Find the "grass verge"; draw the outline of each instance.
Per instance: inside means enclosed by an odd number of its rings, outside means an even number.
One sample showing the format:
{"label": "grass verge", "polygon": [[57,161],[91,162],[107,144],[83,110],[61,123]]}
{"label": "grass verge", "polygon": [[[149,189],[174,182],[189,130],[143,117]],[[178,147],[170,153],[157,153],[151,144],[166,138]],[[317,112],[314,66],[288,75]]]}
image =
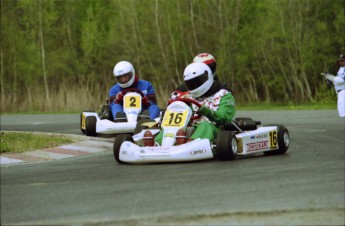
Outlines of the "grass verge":
{"label": "grass verge", "polygon": [[50,148],[60,146],[60,145],[72,143],[73,141],[72,139],[66,136],[59,134],[40,134],[28,132],[7,132],[1,131],[0,138],[0,152],[3,153],[9,152],[12,153],[20,153],[28,151],[31,151],[44,148]]}

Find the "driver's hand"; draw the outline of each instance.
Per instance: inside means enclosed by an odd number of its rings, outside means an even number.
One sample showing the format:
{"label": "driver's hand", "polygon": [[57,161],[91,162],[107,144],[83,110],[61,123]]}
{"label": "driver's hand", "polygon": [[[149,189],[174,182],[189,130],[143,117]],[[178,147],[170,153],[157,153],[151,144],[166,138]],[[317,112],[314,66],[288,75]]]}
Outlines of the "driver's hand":
{"label": "driver's hand", "polygon": [[212,114],[212,110],[207,107],[203,105],[198,109],[197,113],[204,116],[210,116],[208,115]]}
{"label": "driver's hand", "polygon": [[144,96],[142,99],[142,104],[147,107],[151,106],[150,105],[149,101],[147,97],[148,96]]}
{"label": "driver's hand", "polygon": [[115,102],[117,104],[118,104],[122,103],[123,99],[123,95],[124,96],[122,92],[120,92],[116,95]]}

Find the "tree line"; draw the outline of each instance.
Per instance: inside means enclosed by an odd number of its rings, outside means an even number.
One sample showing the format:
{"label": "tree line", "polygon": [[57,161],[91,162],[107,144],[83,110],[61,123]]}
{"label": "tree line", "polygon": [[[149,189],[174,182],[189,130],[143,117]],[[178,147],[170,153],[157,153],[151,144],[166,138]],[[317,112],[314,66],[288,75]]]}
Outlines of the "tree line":
{"label": "tree line", "polygon": [[112,72],[114,65],[121,60],[131,61],[140,77],[154,84],[160,106],[164,106],[171,92],[183,81],[182,74],[184,69],[198,53],[209,52],[217,58],[217,72],[219,79],[231,89],[238,103],[275,103],[298,104],[335,101],[335,92],[326,86],[319,73],[328,71],[334,74],[338,69],[335,61],[340,53],[345,53],[345,0],[152,0],[1,0],[1,112],[30,111],[74,111],[97,107],[107,99],[109,89],[115,82]]}

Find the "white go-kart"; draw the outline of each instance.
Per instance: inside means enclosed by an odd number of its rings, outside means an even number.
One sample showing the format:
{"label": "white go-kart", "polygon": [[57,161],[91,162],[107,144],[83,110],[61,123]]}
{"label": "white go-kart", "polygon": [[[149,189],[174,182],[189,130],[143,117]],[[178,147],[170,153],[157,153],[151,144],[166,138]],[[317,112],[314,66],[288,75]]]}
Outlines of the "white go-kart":
{"label": "white go-kart", "polygon": [[[101,112],[99,113],[92,111],[85,111],[81,112],[80,117],[80,130],[88,136],[107,135],[114,135],[124,133],[133,133],[138,121],[142,120],[151,121],[148,114],[142,114],[142,98],[144,95],[140,90],[136,89],[130,89],[123,91],[123,104],[124,118],[116,119],[114,120],[108,105],[101,105]],[[159,117],[155,120],[159,121]]]}
{"label": "white go-kart", "polygon": [[[161,126],[157,128],[157,123],[148,122],[144,123],[139,126],[141,130],[137,130],[138,133],[133,136],[126,134],[117,135],[114,140],[113,151],[115,159],[118,163],[131,163],[135,164],[146,163],[169,162],[195,161],[209,159],[216,157],[222,160],[233,160],[238,156],[242,156],[251,155],[256,153],[273,154],[283,154],[287,151],[290,142],[288,130],[282,125],[259,126],[261,122],[252,120],[251,118],[237,118],[228,125],[224,125],[215,142],[211,142],[207,139],[200,139],[190,140],[188,139],[195,129],[190,126],[190,122],[199,117],[196,113],[191,110],[189,104],[193,104],[198,107],[200,107],[199,103],[192,99],[175,99],[168,106],[161,122]],[[153,142],[153,138],[163,129],[163,138],[161,146]],[[181,137],[181,130],[185,132]]]}

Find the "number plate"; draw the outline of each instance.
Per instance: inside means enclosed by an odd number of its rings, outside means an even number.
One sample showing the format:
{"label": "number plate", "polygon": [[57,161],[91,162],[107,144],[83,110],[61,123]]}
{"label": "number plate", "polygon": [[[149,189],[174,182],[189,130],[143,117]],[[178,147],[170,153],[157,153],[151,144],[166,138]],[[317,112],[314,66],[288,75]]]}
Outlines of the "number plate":
{"label": "number plate", "polygon": [[180,111],[175,111],[167,110],[165,113],[162,124],[163,127],[183,127],[186,121],[188,110]]}
{"label": "number plate", "polygon": [[278,146],[278,142],[277,131],[271,131],[269,134],[270,148],[272,149],[276,149]]}
{"label": "number plate", "polygon": [[130,96],[125,96],[124,99],[124,107],[127,108],[140,108],[141,106],[140,107],[141,102],[140,100],[140,96],[134,96],[128,95]]}
{"label": "number plate", "polygon": [[84,113],[82,113],[81,125],[81,129],[84,129],[85,131],[85,118],[86,118]]}

